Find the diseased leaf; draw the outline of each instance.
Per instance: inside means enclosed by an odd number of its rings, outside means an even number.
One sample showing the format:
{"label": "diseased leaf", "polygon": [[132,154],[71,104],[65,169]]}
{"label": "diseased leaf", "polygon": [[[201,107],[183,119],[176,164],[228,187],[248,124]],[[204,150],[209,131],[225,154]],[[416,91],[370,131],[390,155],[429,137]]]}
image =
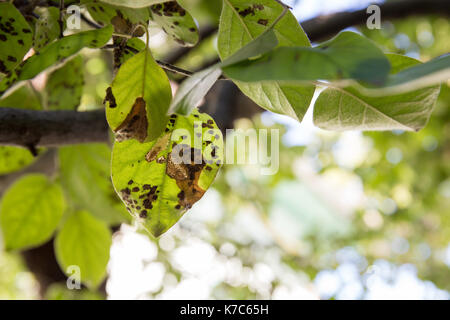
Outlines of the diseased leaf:
{"label": "diseased leaf", "polygon": [[138,23],[147,24],[149,20],[149,13],[147,9],[134,9],[119,5],[106,4],[95,0],[82,0],[81,2],[87,9],[92,18],[101,25],[113,24],[115,32],[126,34],[132,34],[135,36],[140,36],[144,35],[145,31],[143,28],[137,28]]}
{"label": "diseased leaf", "polygon": [[112,33],[112,25],[101,29],[82,32],[67,36],[45,47],[40,54],[36,54],[27,59],[27,60],[10,75],[0,81],[0,96],[4,94],[6,90],[19,81],[28,80],[33,78],[46,69],[56,64],[62,62],[67,58],[75,54],[85,47],[94,48],[99,48],[106,44],[111,37]]}
{"label": "diseased leaf", "polygon": [[65,208],[65,203],[62,191],[59,185],[50,181],[46,176],[39,174],[31,174],[21,178],[12,185],[5,193],[2,200],[0,212],[0,222],[6,249],[23,249],[37,246],[49,240],[59,223]]}
{"label": "diseased leaf", "polygon": [[47,97],[47,106],[49,110],[76,110],[80,104],[84,84],[83,67],[83,60],[82,56],[76,56],[60,68],[52,72],[49,76],[45,89]]}
{"label": "diseased leaf", "polygon": [[19,170],[31,164],[36,158],[31,154],[29,150],[24,148],[11,146],[0,146],[0,175],[11,173]]}
{"label": "diseased leaf", "polygon": [[188,115],[191,111],[193,109],[199,105],[204,97],[222,74],[221,68],[264,53],[274,48],[278,43],[278,41],[273,31],[274,30],[268,30],[247,44],[221,63],[219,63],[197,73],[185,80],[178,89],[169,109],[169,113],[177,113],[183,115]]}
{"label": "diseased leaf", "polygon": [[224,73],[232,79],[246,82],[267,81],[295,81],[322,80],[332,81],[346,79],[354,79],[376,84],[383,84],[390,72],[390,65],[388,60],[380,49],[370,40],[353,32],[342,32],[333,39],[314,48],[298,47],[280,47],[264,55],[258,59],[247,60],[223,69]]}
{"label": "diseased leaf", "polygon": [[68,197],[78,208],[86,209],[97,218],[110,225],[114,225],[125,221],[127,216],[126,212],[122,207],[119,199],[113,189],[110,174],[111,150],[106,144],[89,144],[85,145],[81,145],[62,147],[59,150],[61,182]]}
{"label": "diseased leaf", "polygon": [[166,2],[171,0],[99,0],[102,2],[107,3],[113,5],[118,5],[131,8],[140,8],[147,7],[154,4]]}
{"label": "diseased leaf", "polygon": [[170,2],[161,3],[151,6],[150,9],[153,21],[156,23],[169,35],[178,43],[183,46],[193,46],[199,41],[199,35],[196,23],[190,14],[181,6],[175,1],[168,1]]}
{"label": "diseased leaf", "polygon": [[186,211],[200,199],[213,181],[223,161],[223,139],[220,131],[209,116],[194,110],[189,117],[172,115],[165,131],[158,139],[145,143],[140,143],[135,140],[129,140],[122,142],[115,142],[113,150],[112,163],[112,177],[115,189],[125,203],[129,212],[150,232],[156,237],[160,236],[176,223]]}
{"label": "diseased leaf", "polygon": [[110,256],[110,249],[112,242],[110,229],[104,223],[96,219],[88,211],[79,211],[72,214],[67,220],[57,235],[55,242],[55,254],[58,262],[62,270],[70,277],[72,270],[68,267],[74,266],[79,268],[80,276],[82,282],[91,289],[96,289],[105,277],[107,264]]}
{"label": "diseased leaf", "polygon": [[20,63],[25,55],[31,47],[32,43],[32,30],[20,12],[15,7],[12,3],[2,2],[0,5],[0,10],[1,14],[0,19],[0,73],[8,74],[10,72]]}
{"label": "diseased leaf", "polygon": [[153,58],[150,51],[147,49],[132,57],[123,64],[119,70],[111,86],[106,95],[105,102],[108,102],[106,108],[106,114],[109,125],[117,135],[117,139],[121,140],[135,138],[141,142],[153,140],[161,134],[165,127],[168,117],[166,116],[172,97],[170,84],[166,74],[158,65]]}
{"label": "diseased leaf", "polygon": [[[320,95],[315,104],[314,111],[314,123],[321,128],[329,130],[396,130],[417,131],[425,126],[433,109],[440,90],[440,86],[435,86],[414,91],[399,95],[386,96],[382,97],[372,97],[366,96],[361,93],[353,86],[343,88],[335,87],[325,89]],[[392,66],[392,72],[393,74],[411,66],[417,65],[421,62],[405,56],[387,54],[387,56]]]}
{"label": "diseased leaf", "polygon": [[54,40],[57,39],[60,34],[59,15],[59,9],[54,7],[50,7],[46,8],[41,7],[38,8],[39,18],[36,23],[34,38],[34,49],[39,52],[43,48]]}
{"label": "diseased leaf", "polygon": [[42,105],[40,100],[36,93],[33,90],[28,83],[24,83],[23,85],[19,87],[10,94],[3,96],[0,100],[0,107],[5,107],[25,109],[36,110],[42,110]]}
{"label": "diseased leaf", "polygon": [[[230,56],[246,44],[265,31],[282,14],[283,8],[278,2],[271,0],[223,0],[223,8],[219,27],[218,46],[219,54],[222,60]],[[236,82],[241,91],[262,107],[270,111],[287,115],[298,120],[302,119],[310,103],[315,90],[315,86],[290,83],[268,82],[248,83]],[[309,40],[293,15],[289,12],[275,25],[274,30],[280,46],[301,46],[310,47]]]}

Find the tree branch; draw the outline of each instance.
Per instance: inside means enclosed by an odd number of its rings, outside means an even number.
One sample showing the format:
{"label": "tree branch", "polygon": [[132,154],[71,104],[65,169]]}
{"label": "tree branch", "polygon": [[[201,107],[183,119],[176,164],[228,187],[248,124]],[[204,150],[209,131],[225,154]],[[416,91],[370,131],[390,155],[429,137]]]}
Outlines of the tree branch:
{"label": "tree branch", "polygon": [[[370,16],[366,13],[366,9],[361,10],[337,13],[325,16],[321,16],[305,21],[301,24],[311,41],[317,41],[334,36],[342,30],[349,27],[366,24],[367,18]],[[446,0],[401,0],[397,1],[389,1],[379,5],[381,12],[381,20],[383,21],[408,17],[418,15],[424,16],[430,14],[443,15],[450,16],[450,1]]]}
{"label": "tree branch", "polygon": [[41,147],[58,146],[72,144],[102,142],[107,142],[109,129],[107,124],[104,110],[89,111],[85,112],[67,111],[42,111],[7,108],[0,108],[0,145],[13,145],[22,146],[30,148],[35,147]]}

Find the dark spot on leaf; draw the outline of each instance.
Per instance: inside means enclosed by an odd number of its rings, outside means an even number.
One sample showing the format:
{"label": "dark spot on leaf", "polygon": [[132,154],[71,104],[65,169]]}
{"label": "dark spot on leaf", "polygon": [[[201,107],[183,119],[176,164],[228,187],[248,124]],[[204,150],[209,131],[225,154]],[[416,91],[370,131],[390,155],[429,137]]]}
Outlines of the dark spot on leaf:
{"label": "dark spot on leaf", "polygon": [[147,211],[146,210],[142,210],[139,215],[140,218],[147,218]]}
{"label": "dark spot on leaf", "polygon": [[267,26],[268,22],[268,19],[259,19],[258,22],[258,24],[265,26]]}
{"label": "dark spot on leaf", "polygon": [[112,88],[110,87],[108,87],[106,91],[106,95],[104,100],[103,103],[104,105],[107,102],[109,102],[109,107],[112,108],[116,108],[117,106],[115,98],[112,92]]}

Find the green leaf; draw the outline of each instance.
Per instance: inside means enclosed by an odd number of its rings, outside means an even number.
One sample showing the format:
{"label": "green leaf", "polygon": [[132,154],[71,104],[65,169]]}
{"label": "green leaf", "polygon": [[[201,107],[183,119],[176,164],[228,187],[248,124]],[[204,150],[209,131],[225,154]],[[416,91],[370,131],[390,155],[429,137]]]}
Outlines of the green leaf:
{"label": "green leaf", "polygon": [[171,0],[99,0],[102,2],[107,3],[113,5],[118,5],[131,8],[140,8],[147,7],[154,4],[166,2]]}
{"label": "green leaf", "polygon": [[184,46],[193,46],[199,41],[199,35],[196,23],[189,13],[175,1],[168,1],[170,2],[156,4],[150,7],[153,21],[156,23],[169,35],[178,43]]}
{"label": "green leaf", "polygon": [[[283,13],[283,8],[278,2],[271,0],[223,0],[223,8],[219,27],[218,48],[220,56],[223,60],[230,56],[246,44],[265,31]],[[270,111],[286,115],[301,121],[310,103],[316,87],[310,85],[303,85],[292,83],[281,83],[273,81],[269,82],[246,83],[236,82],[241,91],[262,107]],[[309,40],[293,15],[289,12],[275,25],[274,30],[281,46],[310,46]]]}
{"label": "green leaf", "polygon": [[353,32],[342,32],[333,39],[314,48],[296,47],[280,47],[264,55],[258,59],[247,60],[223,69],[224,73],[232,79],[246,82],[267,81],[297,81],[320,80],[332,81],[346,79],[354,79],[377,84],[384,83],[390,71],[390,65],[388,60],[380,49],[370,40]]}
{"label": "green leaf", "polygon": [[170,84],[166,74],[160,66],[156,63],[151,54],[150,50],[146,49],[128,60],[121,66],[111,86],[104,101],[109,103],[106,108],[106,114],[108,122],[110,126],[116,134],[116,138],[120,141],[133,138],[141,142],[153,140],[161,134],[164,129],[168,119],[167,113],[172,97]]}
{"label": "green leaf", "polygon": [[[353,86],[349,86],[344,88],[334,87],[325,89],[320,95],[315,104],[314,111],[314,123],[321,128],[329,130],[335,130],[339,131],[348,130],[395,130],[418,131],[426,125],[434,106],[440,91],[440,86],[436,86],[422,89],[410,92],[404,94],[380,97],[374,97],[366,96],[361,93]],[[420,62],[414,59],[404,56],[387,54],[387,56],[392,66],[392,73],[398,72],[410,66],[418,65]]]}
{"label": "green leaf", "polygon": [[27,59],[22,66],[17,68],[12,74],[4,78],[0,83],[0,96],[4,94],[6,90],[19,81],[28,80],[33,78],[46,69],[58,63],[62,62],[67,58],[75,54],[85,47],[94,48],[99,48],[106,44],[111,37],[112,33],[112,25],[101,29],[82,32],[67,36],[45,47],[40,54],[36,54]]}
{"label": "green leaf", "polygon": [[21,178],[12,185],[5,193],[1,204],[0,215],[0,221],[6,249],[23,249],[37,246],[49,240],[53,234],[59,223],[63,214],[65,207],[65,203],[62,191],[59,185],[50,181],[46,176],[39,174],[31,174]]}
{"label": "green leaf", "polygon": [[25,55],[31,47],[32,43],[32,30],[20,12],[16,9],[12,3],[0,3],[0,10],[1,14],[0,21],[0,73],[8,73],[15,69],[15,68],[22,60]]}
{"label": "green leaf", "polygon": [[114,187],[132,215],[151,233],[156,237],[160,236],[176,223],[186,211],[200,199],[213,181],[223,161],[223,139],[220,131],[209,116],[194,110],[189,117],[172,115],[165,132],[156,140],[146,143],[140,143],[135,140],[129,140],[122,142],[115,142],[113,150],[112,163],[112,176]]}
{"label": "green leaf", "polygon": [[19,170],[31,164],[35,159],[35,158],[28,149],[23,148],[19,147],[7,146],[0,146],[0,175],[11,173]]}
{"label": "green leaf", "polygon": [[101,25],[105,25],[112,24],[117,33],[132,34],[136,36],[141,36],[146,32],[141,28],[136,28],[136,25],[140,23],[147,24],[149,20],[149,13],[147,9],[136,9],[130,8],[120,5],[112,5],[99,2],[95,0],[82,0],[81,2],[87,9],[92,18]]}
{"label": "green leaf", "polygon": [[78,211],[71,215],[64,224],[62,228],[57,235],[55,242],[55,252],[57,260],[62,270],[69,276],[68,269],[71,265],[79,267],[81,281],[91,289],[97,288],[104,278],[106,274],[106,269],[110,254],[110,247],[112,243],[111,233],[108,227],[102,222],[96,219],[88,211]]}
{"label": "green leaf", "polygon": [[80,104],[84,84],[83,67],[83,56],[76,56],[61,67],[50,74],[45,88],[47,99],[47,108],[50,110],[76,110]]}
{"label": "green leaf", "polygon": [[85,209],[92,213],[95,217],[111,225],[117,224],[124,221],[126,216],[125,210],[120,206],[120,202],[113,190],[110,175],[111,151],[109,147],[104,144],[89,144],[85,145],[80,145],[63,147],[59,149],[61,182],[68,197],[77,208]]}
{"label": "green leaf", "polygon": [[219,78],[223,72],[218,64],[196,73],[184,81],[183,82],[178,89],[169,109],[169,113],[177,113],[181,115],[189,115],[192,110],[199,105],[204,97]]}
{"label": "green leaf", "polygon": [[372,96],[388,95],[399,94],[432,86],[448,80],[450,77],[450,54],[446,54],[446,55],[436,58],[425,63],[415,65],[405,69],[397,73],[390,75],[385,85],[379,88],[368,88],[360,86],[359,89],[366,94]]}
{"label": "green leaf", "polygon": [[39,51],[44,47],[54,40],[58,38],[60,34],[59,17],[59,9],[54,7],[49,7],[47,8],[39,8],[38,12],[39,14],[39,18],[36,23],[34,38],[34,50]]}
{"label": "green leaf", "polygon": [[193,75],[184,81],[178,89],[169,109],[169,113],[177,113],[183,115],[188,115],[192,109],[198,106],[201,102],[203,98],[222,74],[221,68],[264,53],[274,48],[278,43],[278,41],[273,31],[274,30],[268,30],[247,44],[222,62],[212,66]]}
{"label": "green leaf", "polygon": [[36,110],[42,110],[42,105],[40,99],[28,83],[23,83],[23,85],[19,87],[15,90],[9,94],[4,96],[0,100],[0,107],[5,107],[25,109]]}

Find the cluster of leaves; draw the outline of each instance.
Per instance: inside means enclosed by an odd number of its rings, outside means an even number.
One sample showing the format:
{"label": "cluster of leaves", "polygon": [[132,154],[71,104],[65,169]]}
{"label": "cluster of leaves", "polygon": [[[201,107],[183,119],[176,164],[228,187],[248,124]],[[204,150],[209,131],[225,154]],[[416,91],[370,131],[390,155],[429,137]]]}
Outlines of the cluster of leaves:
{"label": "cluster of leaves", "polygon": [[[373,42],[356,33],[345,32],[322,44],[312,47],[307,36],[286,6],[275,0],[223,0],[218,35],[218,49],[221,62],[195,74],[183,82],[173,98],[168,76],[154,58],[149,48],[147,27],[150,22],[159,26],[180,45],[194,46],[199,38],[197,26],[189,12],[177,1],[148,0],[132,1],[100,0],[82,0],[69,2],[80,5],[101,28],[85,31],[69,30],[62,36],[69,14],[53,6],[36,8],[34,14],[25,16],[11,3],[0,3],[0,106],[22,106],[38,110],[76,110],[82,96],[83,76],[83,58],[78,54],[83,48],[100,49],[108,44],[114,48],[114,63],[115,77],[106,93],[105,104],[107,120],[116,137],[112,153],[111,176],[115,190],[135,220],[156,237],[167,231],[201,198],[214,179],[223,162],[223,138],[213,119],[195,109],[218,79],[224,76],[236,83],[241,91],[263,108],[301,121],[309,106],[317,86],[325,87],[314,105],[314,121],[317,126],[333,130],[419,130],[425,126],[439,92],[439,83],[448,78],[450,70],[450,56],[444,56],[423,64],[405,56],[384,54]],[[43,175],[28,175],[18,180],[5,194],[2,201],[0,218],[6,249],[23,249],[43,244],[57,232],[55,246],[57,258],[65,272],[70,265],[79,265],[84,283],[95,288],[104,277],[111,238],[108,226],[126,220],[113,194],[109,179],[110,148],[105,145],[62,147],[58,151],[61,177],[48,178]],[[0,151],[5,157],[0,164],[1,174],[24,168],[33,161],[28,150],[1,146]],[[45,71],[48,77],[43,96],[36,97],[36,91],[30,81]],[[14,158],[14,166],[2,163]],[[147,34],[147,44],[139,39]],[[174,158],[182,154],[182,164]]]}

